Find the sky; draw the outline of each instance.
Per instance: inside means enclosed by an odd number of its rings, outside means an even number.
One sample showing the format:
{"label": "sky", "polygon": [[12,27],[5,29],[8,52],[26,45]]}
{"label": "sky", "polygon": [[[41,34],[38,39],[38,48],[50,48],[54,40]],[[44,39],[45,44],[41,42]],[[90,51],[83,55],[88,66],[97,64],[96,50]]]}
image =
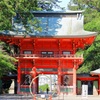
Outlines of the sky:
{"label": "sky", "polygon": [[59,4],[61,7],[65,7],[66,9],[68,2],[69,4],[70,0],[60,0],[63,1]]}
{"label": "sky", "polygon": [[[67,6],[70,1],[71,0],[58,0],[62,2],[59,3],[60,7],[65,7],[66,11],[68,9]],[[59,9],[54,9],[57,10]]]}

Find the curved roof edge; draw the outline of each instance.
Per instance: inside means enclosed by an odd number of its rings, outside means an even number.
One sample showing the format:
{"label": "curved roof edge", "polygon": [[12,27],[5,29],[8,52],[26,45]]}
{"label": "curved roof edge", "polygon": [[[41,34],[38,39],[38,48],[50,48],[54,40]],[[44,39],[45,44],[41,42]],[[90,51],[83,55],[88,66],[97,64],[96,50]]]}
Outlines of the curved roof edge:
{"label": "curved roof edge", "polygon": [[69,10],[65,10],[67,11],[31,11],[31,13],[37,13],[35,14],[40,13],[47,13],[45,14],[53,13],[51,14],[56,13],[60,13],[58,14],[63,13],[67,14],[71,13],[69,14],[78,13],[83,13],[85,11],[83,10],[79,10],[75,11]]}
{"label": "curved roof edge", "polygon": [[90,72],[90,74],[96,75],[100,75],[100,68],[98,69],[97,69],[93,71]]}
{"label": "curved roof edge", "polygon": [[[36,35],[28,34],[30,35],[18,34],[14,32],[10,31],[9,33],[1,32],[0,31],[0,35],[8,36],[15,37],[35,37],[48,38],[52,37],[55,38],[82,38],[86,37],[97,36],[98,33],[97,32],[93,32],[85,31],[84,30],[83,34],[70,34],[64,35],[50,36],[46,36]],[[89,34],[85,34],[84,32],[88,33]]]}

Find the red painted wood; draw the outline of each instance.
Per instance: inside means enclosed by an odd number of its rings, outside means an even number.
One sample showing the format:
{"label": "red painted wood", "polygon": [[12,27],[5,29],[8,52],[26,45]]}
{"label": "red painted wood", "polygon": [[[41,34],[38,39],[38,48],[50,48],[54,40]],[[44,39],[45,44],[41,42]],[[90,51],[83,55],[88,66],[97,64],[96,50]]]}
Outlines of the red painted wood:
{"label": "red painted wood", "polygon": [[[4,41],[10,44],[11,45],[17,45],[19,47],[20,53],[21,54],[15,55],[16,59],[18,59],[18,83],[21,84],[22,82],[22,76],[28,74],[29,76],[31,71],[32,72],[31,74],[33,78],[37,75],[35,74],[58,74],[58,83],[61,84],[62,84],[62,77],[65,75],[72,75],[73,79],[73,83],[74,89],[73,93],[75,94],[76,89],[75,87],[76,83],[76,71],[78,68],[81,63],[82,65],[83,59],[83,57],[81,56],[75,56],[76,51],[80,48],[84,49],[85,45],[91,45],[95,38],[95,36],[84,37],[80,38],[79,37],[75,38],[69,37],[68,39],[67,37],[63,38],[49,37],[51,38],[41,37],[25,37],[27,38],[16,36],[17,37],[7,36],[0,36],[0,40]],[[55,72],[49,71],[37,71],[37,68],[52,68],[50,69],[54,68],[58,70],[56,71]],[[87,80],[85,81],[91,80],[95,80],[98,78],[89,78],[83,77],[79,78],[79,76],[77,79],[80,80]],[[47,55],[42,55],[42,52],[53,52],[53,54],[51,55],[45,54]],[[72,69],[72,71],[68,71],[62,72],[62,70],[63,68],[68,69]],[[22,54],[26,51],[31,51],[32,54]],[[70,55],[65,55],[64,56],[63,51],[68,52],[70,52]],[[78,65],[76,66],[78,67],[73,70],[73,69],[75,65],[74,64]],[[36,85],[38,81],[35,81],[35,83]],[[35,70],[31,70],[34,68],[36,68]],[[17,91],[20,93],[20,90]],[[60,69],[59,71],[58,68]],[[21,87],[20,85],[19,88]]]}
{"label": "red painted wood", "polygon": [[83,77],[77,77],[77,80],[86,81],[92,81],[100,79],[97,77],[89,77],[83,76],[85,77],[81,76]]}

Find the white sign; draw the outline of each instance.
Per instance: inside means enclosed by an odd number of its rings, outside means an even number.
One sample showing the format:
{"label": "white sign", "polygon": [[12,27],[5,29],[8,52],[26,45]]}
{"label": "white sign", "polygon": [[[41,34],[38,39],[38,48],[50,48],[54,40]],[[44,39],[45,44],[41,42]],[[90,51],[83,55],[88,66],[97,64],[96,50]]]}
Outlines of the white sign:
{"label": "white sign", "polygon": [[44,96],[42,93],[41,98],[45,98],[45,94]]}
{"label": "white sign", "polygon": [[88,93],[88,85],[82,85],[82,97],[87,97]]}

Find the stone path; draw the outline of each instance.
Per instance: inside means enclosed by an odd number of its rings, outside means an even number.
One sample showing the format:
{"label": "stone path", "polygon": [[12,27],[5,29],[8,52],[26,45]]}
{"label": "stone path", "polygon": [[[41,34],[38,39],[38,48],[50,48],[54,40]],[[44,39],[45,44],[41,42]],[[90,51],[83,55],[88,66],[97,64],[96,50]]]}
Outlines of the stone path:
{"label": "stone path", "polygon": [[[62,96],[54,97],[53,96],[52,100],[100,100],[100,96],[93,96],[91,95],[92,96],[82,97],[81,95],[77,96],[79,95],[75,96],[71,95],[66,95],[64,96],[63,94]],[[30,95],[0,95],[0,100],[33,100],[33,97]],[[36,99],[39,100],[47,100],[49,99],[41,98]]]}

